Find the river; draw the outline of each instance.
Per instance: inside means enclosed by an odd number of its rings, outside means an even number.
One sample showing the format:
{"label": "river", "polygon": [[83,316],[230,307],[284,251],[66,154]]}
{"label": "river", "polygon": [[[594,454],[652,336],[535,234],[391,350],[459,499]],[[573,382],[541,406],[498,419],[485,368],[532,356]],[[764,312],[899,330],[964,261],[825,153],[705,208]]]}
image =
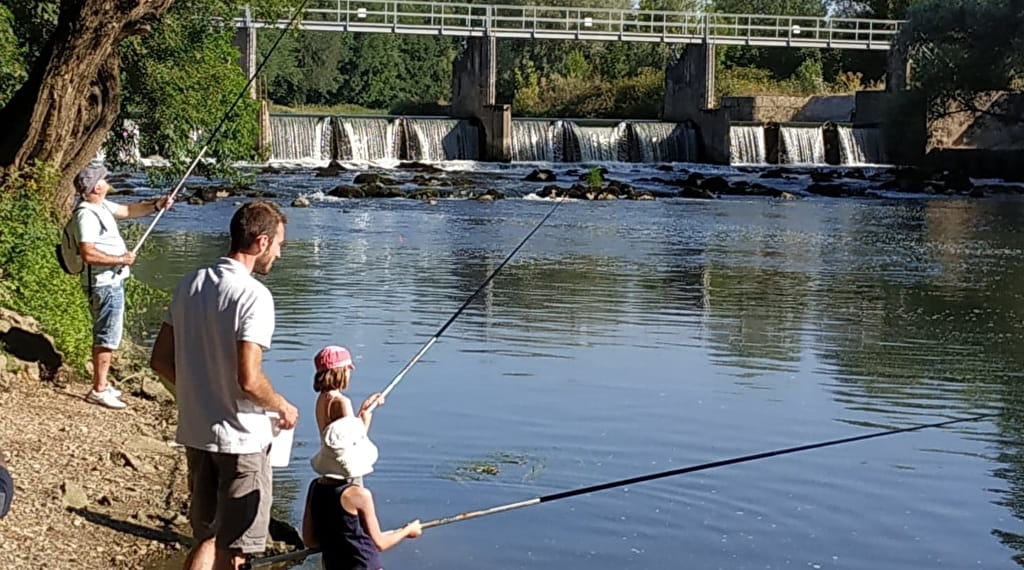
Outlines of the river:
{"label": "river", "polygon": [[[931,199],[894,197],[876,200],[812,198],[789,201],[762,198],[564,203],[392,393],[370,430],[381,456],[366,484],[374,491],[382,524],[388,528],[610,481],[763,451],[983,413],[1000,412],[992,419],[798,453],[604,491],[432,529],[382,555],[390,569],[900,568],[1015,568],[1024,557],[1024,437],[1020,412],[1024,305],[1024,201],[1015,198]],[[312,357],[324,344],[349,346],[357,363],[350,394],[356,402],[384,386],[552,207],[548,201],[515,198],[495,201],[338,200],[322,196],[336,181],[305,174],[262,175],[259,184],[278,191],[285,206],[298,194],[312,197],[311,208],[291,208],[283,257],[264,281],[275,294],[278,325],[265,367],[275,386],[302,410],[290,467],[275,471],[275,514],[298,525],[318,439],[313,418]],[[230,199],[203,206],[178,205],[157,227],[137,277],[168,289],[184,273],[219,256],[226,244],[226,225],[235,207]],[[523,168],[463,164],[451,166],[520,197]],[[611,174],[628,178],[656,174],[651,166],[631,165]]]}

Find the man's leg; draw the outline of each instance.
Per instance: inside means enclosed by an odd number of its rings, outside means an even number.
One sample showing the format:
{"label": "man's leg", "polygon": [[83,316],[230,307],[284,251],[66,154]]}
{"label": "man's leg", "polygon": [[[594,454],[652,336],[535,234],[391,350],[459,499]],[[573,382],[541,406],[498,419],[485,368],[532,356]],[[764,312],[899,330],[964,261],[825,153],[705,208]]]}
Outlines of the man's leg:
{"label": "man's leg", "polygon": [[247,555],[262,553],[265,549],[269,532],[270,510],[272,499],[272,476],[267,452],[239,455],[218,454],[218,467],[222,475],[218,496],[218,502],[215,570],[237,570],[246,559]]}
{"label": "man's leg", "polygon": [[213,538],[209,538],[196,544],[189,553],[184,565],[184,570],[213,570],[215,561],[215,542]]}
{"label": "man's leg", "polygon": [[122,340],[124,311],[124,288],[120,285],[94,287],[90,294],[90,309],[93,319],[93,388],[86,398],[91,402],[115,409],[127,407],[118,398],[119,393],[110,390],[109,377],[113,351],[118,348]]}
{"label": "man's leg", "polygon": [[108,374],[111,365],[113,349],[102,346],[94,346],[92,350],[93,370],[93,391],[98,392],[104,392],[109,386]]}
{"label": "man's leg", "polygon": [[201,450],[186,447],[186,454],[190,499],[189,518],[194,538],[196,542],[186,559],[183,570],[210,570],[214,569],[216,545],[214,541],[217,503],[217,490],[220,484],[215,461],[215,454]]}

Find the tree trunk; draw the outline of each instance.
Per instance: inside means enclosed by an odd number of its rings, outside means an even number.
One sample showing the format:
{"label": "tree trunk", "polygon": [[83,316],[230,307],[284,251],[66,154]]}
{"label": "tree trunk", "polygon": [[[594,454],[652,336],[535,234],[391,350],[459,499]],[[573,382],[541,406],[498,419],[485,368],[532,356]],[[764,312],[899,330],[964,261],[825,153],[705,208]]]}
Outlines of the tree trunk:
{"label": "tree trunk", "polygon": [[68,208],[73,198],[71,180],[96,155],[120,110],[120,60],[117,46],[125,38],[147,32],[149,23],[163,13],[175,0],[62,0],[56,29],[33,66],[28,78],[0,113],[0,125],[5,125],[0,139],[0,167],[11,171],[21,169],[35,162],[49,162],[62,173],[60,195]]}

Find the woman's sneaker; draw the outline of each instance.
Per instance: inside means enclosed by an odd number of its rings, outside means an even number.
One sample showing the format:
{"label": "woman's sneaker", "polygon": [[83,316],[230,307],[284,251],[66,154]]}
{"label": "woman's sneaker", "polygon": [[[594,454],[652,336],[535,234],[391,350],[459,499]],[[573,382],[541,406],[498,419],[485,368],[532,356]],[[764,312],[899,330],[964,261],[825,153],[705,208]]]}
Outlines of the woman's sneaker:
{"label": "woman's sneaker", "polygon": [[92,390],[87,394],[86,401],[112,409],[122,409],[128,407],[125,403],[119,399],[112,389],[108,387],[105,391],[99,392]]}

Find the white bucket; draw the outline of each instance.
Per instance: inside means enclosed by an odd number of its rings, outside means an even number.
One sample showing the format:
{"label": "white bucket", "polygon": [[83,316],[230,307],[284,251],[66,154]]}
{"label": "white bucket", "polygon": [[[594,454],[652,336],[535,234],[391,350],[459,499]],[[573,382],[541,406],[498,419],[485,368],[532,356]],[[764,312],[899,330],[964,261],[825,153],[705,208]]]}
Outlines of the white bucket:
{"label": "white bucket", "polygon": [[273,437],[268,458],[271,467],[286,467],[289,465],[294,433],[294,428],[290,429],[280,429],[278,426],[278,417],[276,413],[270,413],[268,416],[272,425],[272,429]]}

